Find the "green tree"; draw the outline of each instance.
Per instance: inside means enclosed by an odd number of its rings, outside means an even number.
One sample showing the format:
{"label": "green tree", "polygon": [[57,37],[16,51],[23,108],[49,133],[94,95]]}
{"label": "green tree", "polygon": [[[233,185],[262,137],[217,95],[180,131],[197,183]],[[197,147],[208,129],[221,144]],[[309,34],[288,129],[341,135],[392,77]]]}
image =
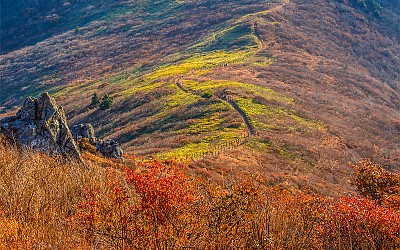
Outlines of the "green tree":
{"label": "green tree", "polygon": [[97,106],[100,102],[100,97],[96,94],[98,93],[93,93],[91,100],[91,102],[90,106]]}
{"label": "green tree", "polygon": [[100,104],[100,108],[101,110],[105,110],[111,107],[113,102],[113,98],[111,97],[107,94],[102,98],[102,100]]}
{"label": "green tree", "polygon": [[364,12],[372,14],[378,17],[382,16],[381,15],[381,12],[383,8],[380,2],[381,1],[371,0],[352,0],[354,4],[360,8]]}

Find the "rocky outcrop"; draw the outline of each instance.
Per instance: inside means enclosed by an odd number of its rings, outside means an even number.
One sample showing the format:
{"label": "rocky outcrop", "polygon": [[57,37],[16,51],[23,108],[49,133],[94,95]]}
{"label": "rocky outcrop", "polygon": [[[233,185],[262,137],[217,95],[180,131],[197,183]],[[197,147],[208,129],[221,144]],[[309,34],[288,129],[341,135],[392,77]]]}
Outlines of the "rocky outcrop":
{"label": "rocky outcrop", "polygon": [[76,125],[71,128],[71,132],[75,141],[78,142],[76,141],[80,140],[84,138],[87,138],[91,144],[95,144],[96,143],[96,139],[93,126],[91,124],[87,123],[88,124],[80,124]]}
{"label": "rocky outcrop", "polygon": [[113,140],[101,140],[96,138],[92,124],[80,124],[75,126],[70,130],[68,126],[63,108],[57,105],[54,99],[48,93],[44,93],[37,99],[30,97],[26,99],[22,107],[15,116],[7,117],[0,121],[0,134],[1,134],[25,147],[49,153],[60,154],[68,158],[74,158],[83,163],[79,149],[76,143],[84,138],[88,139],[90,144],[105,157],[123,159],[123,152],[119,144]]}
{"label": "rocky outcrop", "polygon": [[63,108],[58,106],[53,98],[48,93],[44,93],[37,99],[30,97],[26,99],[22,107],[15,116],[7,117],[1,120],[0,121],[0,133],[2,133],[16,141],[23,146],[44,152],[49,152],[62,155],[69,158],[74,158],[83,163],[78,147],[76,145],[68,126]]}
{"label": "rocky outcrop", "polygon": [[96,148],[100,153],[106,157],[113,158],[118,158],[123,160],[123,152],[120,146],[116,141],[108,139],[109,140],[98,140],[96,144]]}
{"label": "rocky outcrop", "polygon": [[109,139],[105,140],[97,139],[95,136],[93,126],[90,124],[79,124],[74,126],[71,130],[72,135],[76,142],[78,142],[83,139],[88,139],[89,143],[94,146],[96,147],[96,151],[100,152],[103,156],[111,158],[118,158],[122,160],[123,160],[123,152],[118,142]]}

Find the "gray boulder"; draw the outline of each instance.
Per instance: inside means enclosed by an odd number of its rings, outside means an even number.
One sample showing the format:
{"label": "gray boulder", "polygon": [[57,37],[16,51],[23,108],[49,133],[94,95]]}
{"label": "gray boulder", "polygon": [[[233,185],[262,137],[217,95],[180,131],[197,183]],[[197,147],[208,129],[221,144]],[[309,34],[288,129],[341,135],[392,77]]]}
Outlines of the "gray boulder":
{"label": "gray boulder", "polygon": [[106,157],[111,158],[118,158],[123,160],[123,152],[119,143],[113,140],[108,139],[106,140],[97,139],[95,136],[93,126],[90,124],[79,124],[74,126],[71,130],[74,139],[77,143],[83,139],[88,139],[90,144],[96,147],[96,150]]}
{"label": "gray boulder", "polygon": [[93,126],[91,124],[87,123],[88,124],[80,124],[76,125],[71,128],[71,133],[73,137],[76,142],[81,139],[85,138],[89,139],[89,142],[94,145],[96,143],[96,139]]}
{"label": "gray boulder", "polygon": [[61,154],[66,157],[74,158],[83,163],[78,147],[76,145],[68,126],[63,108],[57,105],[55,101],[48,93],[44,93],[37,99],[30,97],[26,99],[22,107],[15,116],[7,117],[1,120],[0,121],[0,133],[2,133],[16,141],[23,146],[44,152],[59,154]]}
{"label": "gray boulder", "polygon": [[106,140],[98,140],[96,144],[96,148],[103,156],[111,158],[118,158],[122,160],[123,160],[123,152],[118,142],[108,139]]}

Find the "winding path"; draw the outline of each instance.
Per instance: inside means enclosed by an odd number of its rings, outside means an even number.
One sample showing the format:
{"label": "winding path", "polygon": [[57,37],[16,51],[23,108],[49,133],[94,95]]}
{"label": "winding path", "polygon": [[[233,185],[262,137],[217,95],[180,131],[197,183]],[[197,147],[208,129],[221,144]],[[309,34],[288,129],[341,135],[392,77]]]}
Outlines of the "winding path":
{"label": "winding path", "polygon": [[[214,95],[217,98],[223,101],[224,101],[234,108],[234,109],[242,118],[244,123],[245,123],[249,136],[254,136],[256,133],[256,131],[251,123],[249,118],[247,115],[234,101],[225,91],[222,91],[221,93]],[[186,89],[179,81],[179,79],[175,79],[174,82],[177,87],[184,92],[199,96],[199,94],[194,91]]]}
{"label": "winding path", "polygon": [[261,50],[264,49],[264,45],[259,32],[258,31],[257,22],[257,18],[260,18],[265,15],[276,12],[280,10],[291,1],[289,0],[283,0],[281,3],[270,9],[254,13],[248,14],[240,18],[236,23],[238,23],[246,21],[251,21],[251,29],[254,36],[259,49]]}
{"label": "winding path", "polygon": [[222,93],[218,95],[218,98],[226,102],[232,106],[242,118],[245,124],[250,136],[252,136],[256,134],[256,132],[254,128],[250,122],[250,120],[245,112],[235,103],[233,99],[228,96],[225,92],[222,92]]}
{"label": "winding path", "polygon": [[267,10],[261,11],[254,13],[248,14],[240,18],[237,22],[238,24],[238,22],[247,21],[245,20],[249,21],[249,19],[253,19],[257,17],[260,17],[267,14],[276,12],[280,10],[291,1],[289,0],[283,0],[281,3],[272,8]]}

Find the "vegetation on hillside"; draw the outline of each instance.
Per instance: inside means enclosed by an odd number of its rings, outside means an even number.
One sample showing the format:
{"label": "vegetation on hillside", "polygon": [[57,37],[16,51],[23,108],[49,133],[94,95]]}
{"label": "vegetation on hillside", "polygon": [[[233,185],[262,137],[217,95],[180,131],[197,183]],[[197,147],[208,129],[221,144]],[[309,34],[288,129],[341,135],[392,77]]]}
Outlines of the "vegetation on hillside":
{"label": "vegetation on hillside", "polygon": [[[270,188],[258,174],[245,173],[239,178],[225,178],[221,186],[191,174],[181,161],[160,162],[126,156],[126,163],[118,163],[84,152],[86,167],[60,158],[19,149],[2,142],[0,146],[0,188],[2,192],[0,199],[0,247],[6,249],[89,249],[94,247],[104,249],[224,249],[229,248],[248,249],[395,249],[400,246],[400,218],[398,203],[382,202],[358,195],[335,198],[324,197],[298,190],[289,191],[279,186]],[[380,176],[370,175],[366,178],[365,172],[381,168],[368,162],[358,164],[354,174],[356,186],[362,190],[367,189],[387,190],[389,182],[393,191],[387,199],[399,201],[399,175],[382,171]]]}
{"label": "vegetation on hillside", "polygon": [[[316,1],[294,0],[274,1],[238,0],[216,1],[212,0],[180,1],[171,0],[115,1],[106,0],[52,1],[43,6],[43,1],[7,2],[2,8],[2,43],[17,47],[7,47],[1,58],[2,84],[0,95],[0,117],[15,113],[26,97],[48,91],[64,106],[70,124],[91,123],[100,137],[115,139],[127,150],[138,156],[155,156],[159,159],[187,158],[190,165],[196,168],[202,167],[214,170],[203,175],[214,180],[237,174],[243,170],[268,172],[269,181],[292,187],[304,187],[336,193],[349,188],[349,170],[344,163],[366,157],[384,165],[399,166],[398,133],[399,88],[397,12],[389,5],[390,1],[378,1],[382,4],[381,18],[374,18],[353,1]],[[102,106],[103,111],[91,107],[93,93],[97,93],[99,98],[108,95]],[[34,22],[26,22],[26,16],[19,17],[19,10],[32,7]],[[46,15],[55,22],[50,25],[45,19]],[[3,8],[13,9],[10,13]]]}
{"label": "vegetation on hillside", "polygon": [[362,9],[362,10],[370,13],[378,17],[381,16],[381,12],[383,8],[381,5],[379,1],[371,0],[353,0],[352,2],[358,7]]}
{"label": "vegetation on hillside", "polygon": [[400,110],[399,80],[399,7],[391,0],[293,0],[271,1],[245,0],[157,0],[79,0],[19,1],[1,0],[1,69],[0,117],[14,114],[25,97],[45,91],[51,92],[64,107],[72,124],[91,122],[101,137],[117,139],[135,157],[125,156],[125,162],[112,161],[96,155],[96,148],[86,140],[78,141],[86,165],[28,150],[0,141],[0,249],[311,249],[400,249],[400,175],[370,161],[361,161],[347,166],[343,163],[368,156],[397,170],[400,163],[398,110]]}
{"label": "vegetation on hillside", "polygon": [[99,0],[68,0],[24,1],[1,0],[1,7],[2,16],[1,21],[2,36],[1,43],[1,54],[22,48],[26,46],[30,46],[56,35],[73,30],[77,34],[81,33],[80,27],[83,27],[92,21],[107,17],[129,7],[134,8],[134,4],[121,1]]}
{"label": "vegetation on hillside", "polygon": [[113,98],[111,97],[107,94],[105,95],[104,95],[100,102],[99,107],[101,110],[105,110],[111,108],[113,102]]}

